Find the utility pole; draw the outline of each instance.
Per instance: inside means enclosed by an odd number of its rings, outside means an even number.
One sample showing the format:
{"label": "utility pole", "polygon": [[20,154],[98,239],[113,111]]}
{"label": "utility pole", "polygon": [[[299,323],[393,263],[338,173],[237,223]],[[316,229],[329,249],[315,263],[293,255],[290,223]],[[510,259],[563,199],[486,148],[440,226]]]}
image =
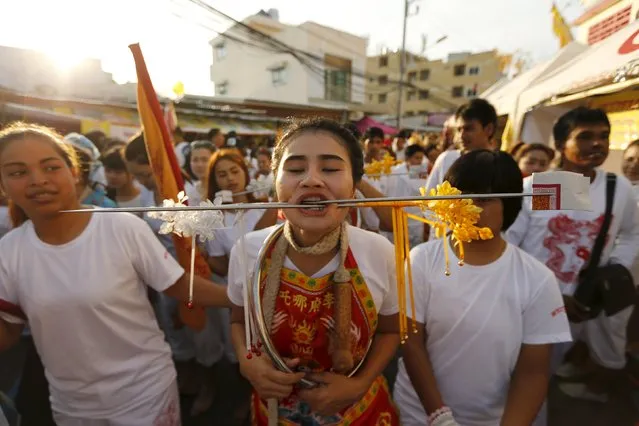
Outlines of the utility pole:
{"label": "utility pole", "polygon": [[404,80],[406,64],[406,59],[405,48],[406,42],[407,22],[410,4],[412,0],[404,0],[403,30],[401,50],[400,51],[400,66],[399,73],[400,71],[399,82],[397,104],[397,129],[401,130],[402,123],[403,107],[403,94]]}

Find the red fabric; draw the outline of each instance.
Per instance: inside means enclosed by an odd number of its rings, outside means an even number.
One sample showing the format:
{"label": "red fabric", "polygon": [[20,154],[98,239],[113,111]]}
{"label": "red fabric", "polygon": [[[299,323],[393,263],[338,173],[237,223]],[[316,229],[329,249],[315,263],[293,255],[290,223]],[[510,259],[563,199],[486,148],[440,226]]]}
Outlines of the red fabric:
{"label": "red fabric", "polygon": [[[283,269],[281,282],[271,334],[271,339],[280,356],[290,358],[301,358],[301,366],[310,371],[317,372],[330,371],[332,364],[332,360],[329,351],[333,320],[334,295],[332,288],[332,274],[314,279],[292,270]],[[359,271],[354,257],[349,249],[345,264],[351,275],[352,295],[352,313],[351,332],[356,338],[353,344],[352,351],[356,366],[367,353],[369,341],[375,331],[377,324],[377,313],[370,293]],[[340,413],[340,424],[346,422],[352,425],[399,425],[399,419],[384,378],[380,376],[373,384],[364,398],[358,403]],[[288,415],[279,419],[279,425],[293,425],[303,421],[298,417],[308,410],[297,398],[295,390],[288,399],[280,401],[281,412],[288,411]],[[254,393],[253,398],[253,423],[257,425],[267,425],[266,404]],[[266,271],[270,262],[271,249],[261,269]],[[265,275],[261,283],[263,293],[265,282]]]}

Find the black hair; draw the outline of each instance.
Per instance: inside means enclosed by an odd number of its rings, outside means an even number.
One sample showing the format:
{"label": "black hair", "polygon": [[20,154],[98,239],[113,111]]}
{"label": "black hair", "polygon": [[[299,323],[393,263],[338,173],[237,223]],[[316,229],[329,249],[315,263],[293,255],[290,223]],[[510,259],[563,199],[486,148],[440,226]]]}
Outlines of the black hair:
{"label": "black hair", "polygon": [[103,165],[105,169],[120,171],[127,171],[127,169],[123,151],[123,148],[119,147],[114,147],[109,149],[102,155],[100,160]]}
{"label": "black hair", "polygon": [[397,134],[397,138],[401,138],[406,139],[410,138],[410,137],[412,133],[411,131],[407,129],[403,129]]}
{"label": "black hair", "polygon": [[428,144],[427,146],[423,148],[424,150],[425,155],[427,155],[433,150],[438,149],[438,148],[436,144]]}
{"label": "black hair", "polygon": [[292,122],[285,130],[281,137],[277,142],[272,155],[272,169],[275,176],[285,150],[290,140],[304,133],[315,133],[322,132],[327,133],[333,136],[344,145],[348,153],[351,164],[353,181],[355,185],[360,182],[364,172],[364,160],[362,151],[358,141],[349,129],[335,121],[325,118],[317,117]]}
{"label": "black hair", "polygon": [[493,105],[481,98],[476,98],[458,108],[455,114],[455,118],[461,118],[467,121],[474,120],[479,121],[484,128],[490,124],[493,124],[493,135],[489,135],[492,137],[497,128],[497,113]]}
{"label": "black hair", "polygon": [[210,140],[222,131],[218,128],[211,128],[207,134],[207,138]]}
{"label": "black hair", "polygon": [[370,127],[367,132],[367,138],[371,139],[377,137],[384,139],[385,133],[384,135],[384,131],[381,128],[377,127]]}
{"label": "black hair", "polygon": [[550,162],[553,160],[556,154],[555,150],[548,146],[543,144],[537,143],[533,143],[527,144],[522,142],[520,147],[520,144],[513,148],[510,153],[517,163],[529,153],[533,151],[541,151],[545,153],[548,157]]}
{"label": "black hair", "polygon": [[609,128],[611,127],[610,122],[604,110],[600,109],[592,108],[582,106],[574,109],[562,115],[555,123],[553,127],[553,136],[556,149],[561,150],[574,129],[580,126],[600,124],[605,124]]}
{"label": "black hair", "polygon": [[190,143],[184,152],[185,157],[184,172],[193,180],[197,180],[197,178],[194,174],[192,170],[190,165],[191,161],[192,152],[197,149],[207,149],[213,154],[218,150],[213,143],[207,140],[198,140]]}
{"label": "black hair", "polygon": [[631,148],[637,146],[639,146],[639,139],[637,139],[629,143],[626,147],[623,152],[624,154]]}
{"label": "black hair", "polygon": [[410,158],[416,154],[420,152],[424,154],[425,155],[426,153],[425,149],[421,146],[417,144],[413,144],[406,147],[405,152],[405,157],[406,159]]}
{"label": "black hair", "polygon": [[141,165],[150,165],[150,163],[147,151],[143,132],[141,132],[131,138],[127,144],[125,148],[125,157],[127,161],[135,163]]}
{"label": "black hair", "polygon": [[181,128],[182,127],[177,126],[173,131],[173,134],[176,135],[183,136],[183,132]]}
{"label": "black hair", "polygon": [[[464,193],[486,194],[491,193],[523,193],[523,178],[520,170],[514,159],[507,153],[499,151],[481,150],[476,150],[463,155],[452,164],[444,179]],[[502,199],[503,209],[503,220],[502,231],[506,231],[515,221],[522,207],[522,197],[517,197]]]}
{"label": "black hair", "polygon": [[358,128],[354,123],[349,123],[345,124],[345,126],[353,135],[357,140],[360,140],[362,136],[362,134]]}

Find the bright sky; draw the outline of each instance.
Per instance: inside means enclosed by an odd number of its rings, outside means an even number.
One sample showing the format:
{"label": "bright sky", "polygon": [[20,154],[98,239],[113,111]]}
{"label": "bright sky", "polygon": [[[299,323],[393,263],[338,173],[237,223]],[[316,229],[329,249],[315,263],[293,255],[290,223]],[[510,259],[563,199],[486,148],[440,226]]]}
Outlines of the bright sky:
{"label": "bright sky", "polygon": [[[87,56],[103,59],[103,69],[113,73],[117,82],[134,81],[135,74],[128,44],[140,41],[156,89],[167,94],[175,82],[183,80],[187,93],[213,95],[209,72],[212,54],[208,41],[216,35],[215,31],[225,31],[229,22],[194,5],[187,0],[0,0],[3,20],[0,30],[0,45],[37,49],[49,53],[62,64],[72,65],[79,58]],[[445,34],[449,39],[425,51],[428,56],[436,58],[451,52],[468,50],[477,51],[496,48],[505,52],[526,51],[536,60],[547,58],[559,48],[552,32],[550,10],[553,0],[418,0],[411,7],[419,6],[419,12],[408,20],[407,47],[417,53],[422,47],[422,33],[427,35],[427,45],[431,45]],[[358,35],[369,37],[369,53],[377,53],[383,46],[394,50],[400,46],[403,4],[400,0],[216,0],[205,0],[212,6],[239,20],[264,9],[275,8],[279,10],[281,22],[297,24],[310,20]],[[583,9],[578,0],[557,0],[558,6],[569,21],[577,17]]]}

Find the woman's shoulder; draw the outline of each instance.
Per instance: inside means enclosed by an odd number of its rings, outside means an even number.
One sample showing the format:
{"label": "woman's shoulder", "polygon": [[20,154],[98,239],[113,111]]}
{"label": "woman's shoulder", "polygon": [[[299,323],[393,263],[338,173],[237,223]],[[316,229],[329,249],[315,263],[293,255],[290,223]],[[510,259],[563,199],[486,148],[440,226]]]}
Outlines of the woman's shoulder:
{"label": "woman's shoulder", "polygon": [[378,233],[374,232],[350,225],[348,225],[347,230],[349,238],[349,243],[353,249],[358,248],[369,250],[373,249],[382,251],[384,253],[388,251],[394,251],[393,244],[385,237]]}
{"label": "woman's shoulder", "polygon": [[510,268],[510,273],[517,278],[516,282],[526,286],[537,287],[550,283],[557,286],[555,275],[547,266],[530,254],[513,244],[508,243],[508,247],[512,257],[508,260],[508,268]]}

